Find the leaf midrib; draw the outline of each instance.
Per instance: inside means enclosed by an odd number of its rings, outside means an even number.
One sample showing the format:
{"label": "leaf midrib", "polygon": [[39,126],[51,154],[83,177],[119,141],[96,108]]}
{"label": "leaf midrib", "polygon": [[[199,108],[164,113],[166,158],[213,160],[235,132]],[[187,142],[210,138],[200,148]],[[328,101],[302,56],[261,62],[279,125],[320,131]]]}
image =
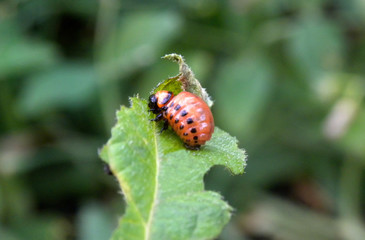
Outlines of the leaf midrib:
{"label": "leaf midrib", "polygon": [[157,140],[156,128],[156,124],[155,122],[153,129],[154,139],[155,149],[155,153],[156,159],[155,157],[156,165],[156,169],[155,186],[153,199],[148,219],[146,226],[145,236],[145,240],[149,240],[150,239],[151,229],[153,219],[155,208],[155,204],[157,200],[158,186],[158,180],[160,164],[159,158],[159,154]]}

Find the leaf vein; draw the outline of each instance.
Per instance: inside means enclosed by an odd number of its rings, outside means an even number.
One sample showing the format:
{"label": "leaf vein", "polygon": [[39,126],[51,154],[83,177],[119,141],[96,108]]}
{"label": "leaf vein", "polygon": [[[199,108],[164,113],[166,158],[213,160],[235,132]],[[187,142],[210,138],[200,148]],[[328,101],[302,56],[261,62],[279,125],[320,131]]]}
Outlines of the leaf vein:
{"label": "leaf vein", "polygon": [[155,204],[157,200],[158,186],[158,182],[159,170],[160,166],[159,165],[159,154],[157,140],[156,128],[156,124],[155,123],[153,128],[154,142],[155,149],[156,163],[156,171],[155,186],[153,200],[151,205],[151,209],[150,211],[146,229],[145,236],[145,240],[146,240],[150,239],[152,222],[155,209]]}

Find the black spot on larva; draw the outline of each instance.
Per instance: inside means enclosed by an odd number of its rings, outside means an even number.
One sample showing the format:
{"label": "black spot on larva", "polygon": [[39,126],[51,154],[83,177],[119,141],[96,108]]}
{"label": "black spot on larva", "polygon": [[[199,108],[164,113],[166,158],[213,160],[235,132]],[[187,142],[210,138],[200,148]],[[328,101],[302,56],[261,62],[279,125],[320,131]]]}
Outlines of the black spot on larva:
{"label": "black spot on larva", "polygon": [[193,138],[194,140],[198,140],[198,136],[194,136]]}
{"label": "black spot on larva", "polygon": [[198,141],[196,140],[193,142],[198,143]]}
{"label": "black spot on larva", "polygon": [[184,127],[184,125],[182,123],[180,126],[180,129],[183,129]]}
{"label": "black spot on larva", "polygon": [[179,121],[179,119],[177,117],[175,120],[175,123],[178,123]]}
{"label": "black spot on larva", "polygon": [[186,132],[182,134],[185,136],[187,136],[189,134]]}
{"label": "black spot on larva", "polygon": [[193,123],[193,119],[192,118],[188,118],[187,120],[187,124],[189,124]]}
{"label": "black spot on larva", "polygon": [[171,114],[169,118],[170,118],[170,121],[173,117],[173,114]]}
{"label": "black spot on larva", "polygon": [[171,98],[172,94],[172,92],[168,92],[168,95],[163,99],[162,104],[166,104]]}
{"label": "black spot on larva", "polygon": [[177,104],[174,109],[176,110],[176,111],[180,109],[182,107],[178,104]]}
{"label": "black spot on larva", "polygon": [[191,131],[191,133],[196,133],[196,128],[192,128]]}
{"label": "black spot on larva", "polygon": [[187,115],[188,113],[185,109],[181,111],[181,116],[183,117]]}
{"label": "black spot on larva", "polygon": [[169,107],[173,107],[174,106],[174,102],[172,102]]}
{"label": "black spot on larva", "polygon": [[190,142],[190,139],[187,139],[186,142]]}

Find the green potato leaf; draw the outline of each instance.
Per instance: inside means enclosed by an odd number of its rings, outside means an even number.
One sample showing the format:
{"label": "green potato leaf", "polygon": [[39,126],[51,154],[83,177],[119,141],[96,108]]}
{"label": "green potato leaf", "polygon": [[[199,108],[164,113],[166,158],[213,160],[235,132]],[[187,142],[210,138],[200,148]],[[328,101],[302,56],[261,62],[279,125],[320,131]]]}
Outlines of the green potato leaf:
{"label": "green potato leaf", "polygon": [[[155,116],[149,111],[147,101],[138,97],[131,97],[131,108],[123,106],[117,113],[117,123],[112,129],[112,136],[100,152],[100,156],[108,165],[120,184],[127,206],[124,216],[120,220],[119,225],[113,234],[112,239],[141,240],[160,240],[211,239],[218,236],[225,224],[229,221],[232,209],[222,198],[218,193],[204,190],[203,177],[213,165],[222,165],[226,167],[234,174],[243,173],[246,165],[246,158],[245,151],[238,148],[236,139],[223,131],[216,127],[212,139],[198,150],[187,150],[178,136],[170,129],[160,133],[162,124],[149,121]],[[167,89],[179,88],[182,84],[175,78],[166,79]]]}
{"label": "green potato leaf", "polygon": [[182,92],[182,84],[180,81],[178,85],[177,79],[178,80],[180,76],[180,75],[173,77],[172,77],[158,84],[154,90],[152,90],[150,94],[153,94],[157,92],[158,91],[165,90],[173,92],[176,95],[181,92]]}

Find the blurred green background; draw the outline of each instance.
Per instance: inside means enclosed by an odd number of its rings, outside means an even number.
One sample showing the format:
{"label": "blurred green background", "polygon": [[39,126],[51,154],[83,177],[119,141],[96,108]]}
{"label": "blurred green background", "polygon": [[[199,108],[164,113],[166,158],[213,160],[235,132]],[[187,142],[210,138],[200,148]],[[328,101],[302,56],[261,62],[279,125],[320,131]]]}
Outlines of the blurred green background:
{"label": "blurred green background", "polygon": [[365,107],[364,103],[365,43],[365,3],[361,0],[276,0],[228,0],[133,1],[93,0],[16,0],[0,2],[0,240],[34,240],[53,239],[104,240],[108,239],[124,209],[122,196],[114,178],[105,174],[97,151],[107,140],[115,120],[115,112],[121,104],[128,105],[128,97],[138,94],[145,99],[156,84],[166,78],[178,74],[178,65],[159,58],[165,54],[175,52],[182,55],[216,102],[212,109],[217,126],[238,138],[240,147],[245,148],[249,157],[245,175],[233,176],[223,167],[214,167],[205,178],[207,188],[220,192],[235,209],[232,220],[223,231],[220,240],[257,239],[364,239],[365,193]]}

